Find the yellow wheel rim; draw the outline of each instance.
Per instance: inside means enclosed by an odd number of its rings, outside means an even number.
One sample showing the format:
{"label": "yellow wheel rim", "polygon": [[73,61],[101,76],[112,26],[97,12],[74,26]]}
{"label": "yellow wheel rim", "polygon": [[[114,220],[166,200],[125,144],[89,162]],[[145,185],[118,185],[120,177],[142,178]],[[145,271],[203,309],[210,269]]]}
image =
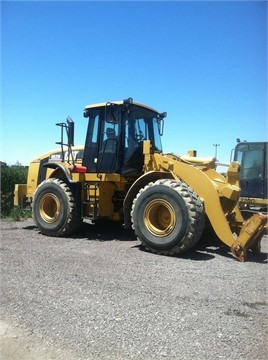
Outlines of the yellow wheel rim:
{"label": "yellow wheel rim", "polygon": [[60,212],[60,202],[57,196],[56,196],[52,193],[47,193],[42,197],[39,205],[39,209],[40,215],[45,222],[49,223],[53,223],[58,219]]}
{"label": "yellow wheel rim", "polygon": [[153,200],[148,203],[144,211],[144,222],[147,229],[155,236],[159,237],[163,237],[169,235],[173,230],[175,226],[176,222],[176,217],[174,209],[170,204],[170,203],[164,200],[158,200]]}

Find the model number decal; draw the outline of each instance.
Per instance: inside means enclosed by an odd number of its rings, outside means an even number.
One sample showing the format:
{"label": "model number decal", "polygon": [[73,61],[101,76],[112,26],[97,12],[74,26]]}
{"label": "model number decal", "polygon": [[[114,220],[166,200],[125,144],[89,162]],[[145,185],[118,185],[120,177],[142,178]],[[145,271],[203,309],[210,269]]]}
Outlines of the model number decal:
{"label": "model number decal", "polygon": [[[69,157],[70,160],[73,156],[74,159],[76,159],[76,157],[79,151],[72,151],[72,153],[68,153],[66,150],[64,153],[64,161],[67,161]],[[61,161],[62,159],[62,154],[60,153],[53,153],[55,154],[51,154],[49,160],[52,161]]]}

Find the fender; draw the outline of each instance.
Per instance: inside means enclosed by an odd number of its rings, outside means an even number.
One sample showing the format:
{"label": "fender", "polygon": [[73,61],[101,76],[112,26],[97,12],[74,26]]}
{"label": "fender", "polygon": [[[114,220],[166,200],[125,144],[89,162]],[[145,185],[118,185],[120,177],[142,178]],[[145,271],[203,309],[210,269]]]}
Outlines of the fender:
{"label": "fender", "polygon": [[66,178],[69,183],[71,183],[73,182],[69,171],[62,165],[58,163],[53,163],[47,162],[42,165],[42,167],[48,168],[55,169],[49,177],[50,178],[55,177],[60,179],[64,179]]}

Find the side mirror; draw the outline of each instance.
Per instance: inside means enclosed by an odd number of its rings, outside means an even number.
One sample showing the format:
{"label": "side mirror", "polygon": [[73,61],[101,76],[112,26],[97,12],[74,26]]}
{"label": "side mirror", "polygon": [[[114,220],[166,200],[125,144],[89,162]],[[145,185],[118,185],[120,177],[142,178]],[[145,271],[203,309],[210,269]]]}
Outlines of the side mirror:
{"label": "side mirror", "polygon": [[67,130],[68,142],[68,146],[74,146],[74,123],[72,119],[68,116],[67,119]]}
{"label": "side mirror", "polygon": [[118,124],[119,122],[119,107],[117,104],[111,103],[106,103],[105,110],[105,121],[108,123],[114,124]]}
{"label": "side mirror", "polygon": [[164,120],[163,120],[167,115],[167,113],[165,112],[161,113],[159,113],[158,116],[158,127],[160,136],[164,135],[163,134],[164,128]]}

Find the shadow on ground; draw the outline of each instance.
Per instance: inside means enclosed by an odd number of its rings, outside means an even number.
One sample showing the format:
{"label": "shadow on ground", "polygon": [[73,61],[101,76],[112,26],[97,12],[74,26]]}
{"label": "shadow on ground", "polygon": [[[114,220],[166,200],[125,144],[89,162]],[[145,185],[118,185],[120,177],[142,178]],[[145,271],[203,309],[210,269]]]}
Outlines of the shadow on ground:
{"label": "shadow on ground", "polygon": [[[102,221],[94,224],[83,223],[78,232],[68,237],[70,238],[79,239],[86,239],[90,241],[136,241],[137,239],[133,231],[124,229],[124,225],[109,221]],[[200,261],[213,260],[217,254],[218,255],[229,258],[234,258],[230,251],[230,249],[224,244],[211,232],[205,232],[194,248],[184,253],[177,256],[177,258],[189,259],[191,260]],[[254,253],[249,250],[247,260],[248,262],[267,263],[267,253],[262,252],[259,254]],[[22,229],[39,231],[37,227],[30,225]],[[133,247],[137,248],[141,251],[147,251],[142,245],[134,245]]]}

